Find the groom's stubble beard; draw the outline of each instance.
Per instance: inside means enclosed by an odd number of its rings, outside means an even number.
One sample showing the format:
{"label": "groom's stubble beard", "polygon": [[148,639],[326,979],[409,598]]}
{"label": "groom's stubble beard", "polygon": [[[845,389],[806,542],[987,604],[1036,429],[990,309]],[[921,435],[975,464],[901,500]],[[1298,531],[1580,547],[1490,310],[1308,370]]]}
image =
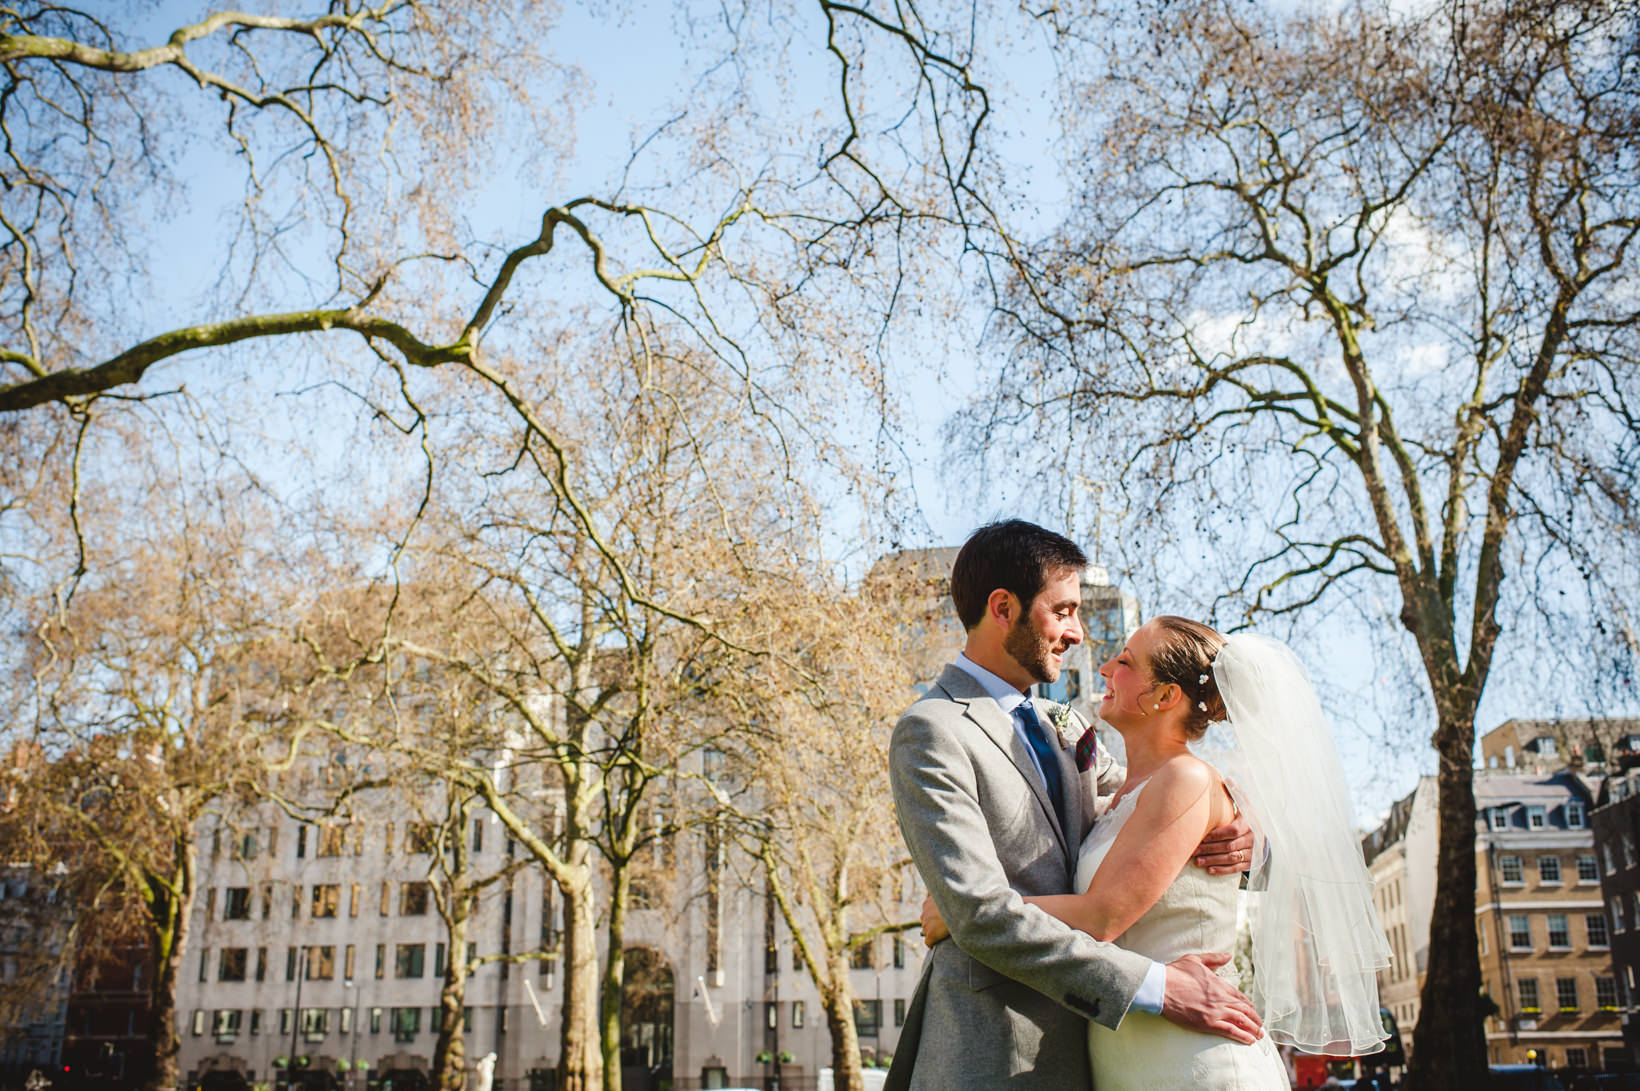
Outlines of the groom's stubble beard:
{"label": "groom's stubble beard", "polygon": [[1040,632],[1027,612],[1020,622],[1011,627],[1004,638],[1004,650],[1036,681],[1046,684],[1056,682],[1060,672],[1051,657],[1052,643]]}

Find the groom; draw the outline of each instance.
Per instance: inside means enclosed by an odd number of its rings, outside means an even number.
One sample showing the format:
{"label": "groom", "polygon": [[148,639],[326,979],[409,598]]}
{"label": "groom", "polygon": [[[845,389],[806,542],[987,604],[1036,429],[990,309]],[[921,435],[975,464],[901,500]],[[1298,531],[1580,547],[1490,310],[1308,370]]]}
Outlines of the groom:
{"label": "groom", "polygon": [[[950,593],[967,635],[964,651],[895,726],[890,753],[893,792],[902,832],[920,874],[954,941],[934,944],[907,1016],[885,1090],[1088,1088],[1087,1020],[1115,1028],[1131,1007],[1156,1012],[1177,1024],[1249,1043],[1261,1034],[1258,1015],[1246,999],[1212,972],[1228,954],[1189,955],[1165,966],[1077,931],[1022,901],[1027,896],[1069,893],[1080,843],[1093,821],[1095,791],[1117,789],[1125,774],[1102,753],[1096,758],[1038,718],[1025,701],[1030,684],[1057,680],[1064,651],[1083,640],[1078,614],[1084,553],[1067,538],[1027,522],[1013,520],[984,526],[970,537],[953,564]],[[1211,831],[1196,862],[1242,871],[1250,857],[1251,837],[1242,827]]]}

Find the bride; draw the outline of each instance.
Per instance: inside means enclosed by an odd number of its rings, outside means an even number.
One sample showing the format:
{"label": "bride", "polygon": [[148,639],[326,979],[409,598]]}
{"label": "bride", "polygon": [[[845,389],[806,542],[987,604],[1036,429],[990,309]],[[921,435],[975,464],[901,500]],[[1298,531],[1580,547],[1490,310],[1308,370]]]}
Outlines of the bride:
{"label": "bride", "polygon": [[[1267,1036],[1249,1045],[1182,1028],[1155,1015],[1131,1010],[1117,1030],[1089,1024],[1090,1057],[1096,1091],[1148,1091],[1176,1087],[1285,1091],[1291,1083],[1275,1045],[1287,1043],[1308,1052],[1356,1056],[1382,1047],[1375,971],[1387,963],[1387,947],[1372,906],[1370,881],[1362,863],[1338,758],[1318,702],[1302,668],[1284,644],[1253,635],[1224,636],[1184,617],[1161,616],[1142,626],[1100,671],[1106,684],[1098,715],[1122,735],[1127,751],[1127,778],[1081,846],[1073,894],[1027,899],[1072,926],[1163,963],[1189,953],[1235,949],[1240,878],[1186,866],[1206,831],[1228,823],[1240,806],[1267,841],[1250,878],[1254,975],[1249,994],[1264,1020]],[[1192,753],[1213,725],[1232,737],[1214,755],[1218,768]],[[945,931],[935,912],[926,910],[931,943]]]}

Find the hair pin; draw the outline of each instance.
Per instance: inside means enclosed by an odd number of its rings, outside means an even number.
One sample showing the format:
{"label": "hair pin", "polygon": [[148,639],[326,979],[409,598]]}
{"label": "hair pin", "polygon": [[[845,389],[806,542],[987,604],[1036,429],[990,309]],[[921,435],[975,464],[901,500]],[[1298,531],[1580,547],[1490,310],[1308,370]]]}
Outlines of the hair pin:
{"label": "hair pin", "polygon": [[1198,676],[1198,684],[1206,684],[1208,680],[1208,675],[1204,673]]}
{"label": "hair pin", "polygon": [[1204,712],[1207,711],[1207,707],[1204,701],[1199,701],[1198,704],[1199,709]]}

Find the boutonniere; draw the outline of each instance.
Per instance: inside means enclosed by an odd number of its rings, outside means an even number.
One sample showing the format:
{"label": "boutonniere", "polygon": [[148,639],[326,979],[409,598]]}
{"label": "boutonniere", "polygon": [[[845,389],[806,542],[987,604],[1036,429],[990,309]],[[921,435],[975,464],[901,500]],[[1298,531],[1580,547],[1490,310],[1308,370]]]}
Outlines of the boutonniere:
{"label": "boutonniere", "polygon": [[1046,702],[1048,718],[1058,734],[1061,748],[1067,749],[1075,745],[1079,738],[1072,736],[1080,734],[1076,731],[1073,716],[1073,711],[1069,705],[1053,702]]}

